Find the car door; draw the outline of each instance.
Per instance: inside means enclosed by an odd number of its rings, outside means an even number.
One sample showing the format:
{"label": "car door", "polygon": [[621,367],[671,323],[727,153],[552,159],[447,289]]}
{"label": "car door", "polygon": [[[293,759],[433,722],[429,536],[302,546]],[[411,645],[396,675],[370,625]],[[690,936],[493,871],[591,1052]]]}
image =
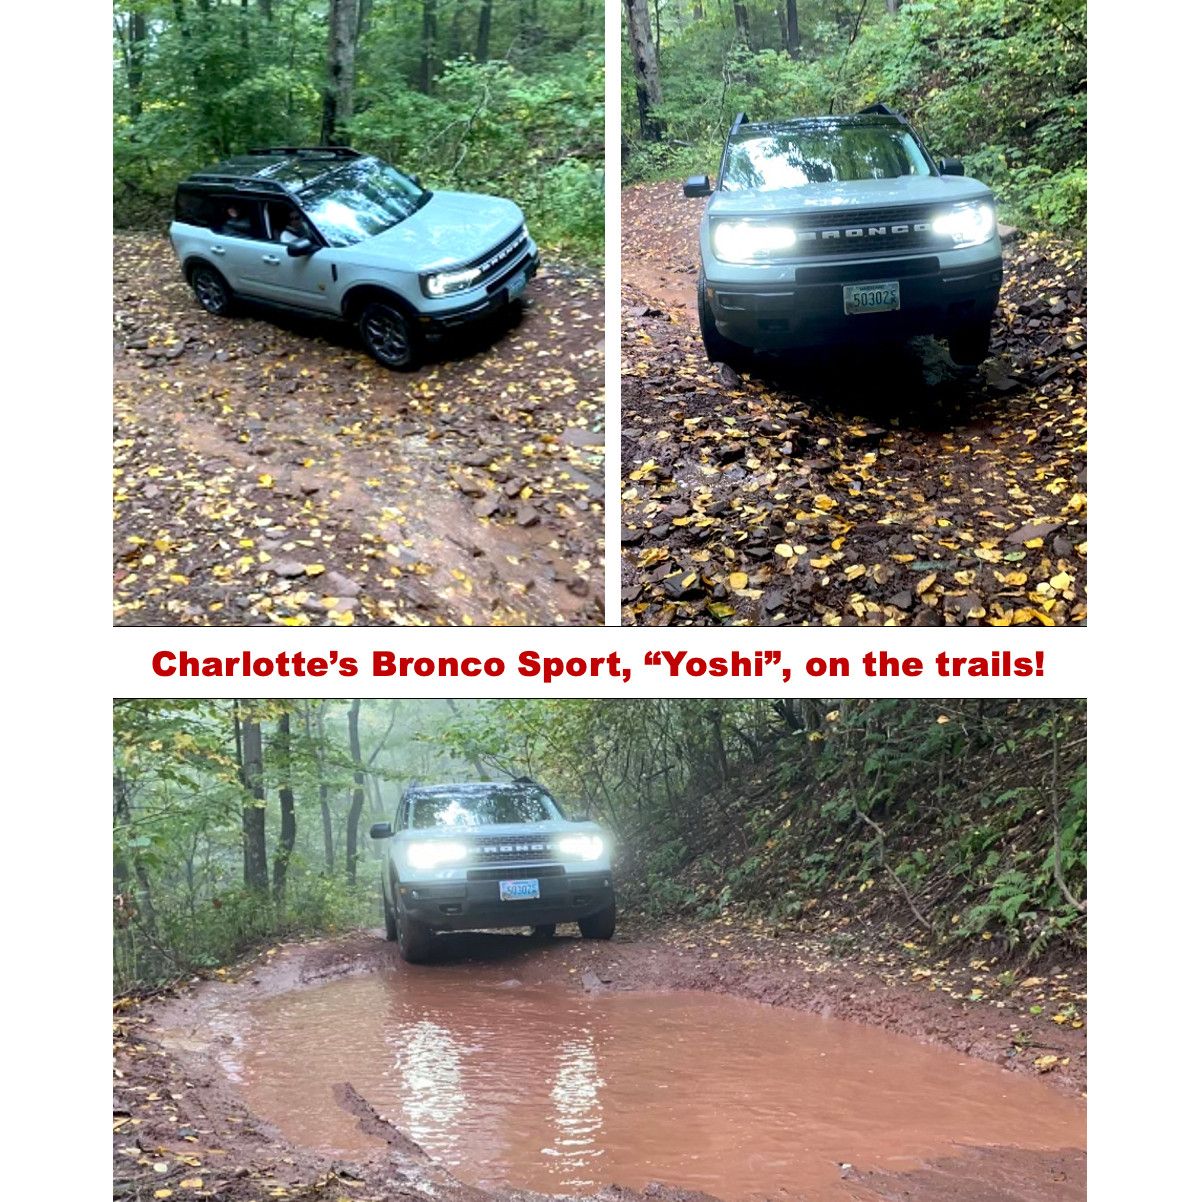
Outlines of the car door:
{"label": "car door", "polygon": [[[253,279],[257,294],[290,306],[319,311],[336,311],[336,303],[333,298],[336,270],[329,250],[322,245],[319,236],[296,206],[289,202],[272,200],[263,203],[263,238],[255,247],[257,254],[246,263],[246,269]],[[304,236],[318,247],[315,252],[303,255],[289,255],[288,238]]]}
{"label": "car door", "polygon": [[261,257],[268,249],[265,239],[265,228],[262,202],[236,194],[219,197],[219,212],[209,252],[234,291],[243,296],[260,299],[274,299],[269,290],[264,290],[267,282],[262,271]]}

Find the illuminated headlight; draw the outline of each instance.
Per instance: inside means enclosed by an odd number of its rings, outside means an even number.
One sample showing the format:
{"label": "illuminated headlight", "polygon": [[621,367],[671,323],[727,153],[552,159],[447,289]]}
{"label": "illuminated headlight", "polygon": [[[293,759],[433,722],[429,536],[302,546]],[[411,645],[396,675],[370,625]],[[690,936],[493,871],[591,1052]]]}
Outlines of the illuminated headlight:
{"label": "illuminated headlight", "polygon": [[438,273],[423,277],[422,281],[425,292],[431,297],[441,297],[468,289],[473,286],[481,274],[477,267],[453,271]]}
{"label": "illuminated headlight", "polygon": [[437,840],[413,843],[408,846],[406,855],[409,866],[421,870],[426,870],[449,864],[461,862],[467,858],[468,850],[465,845],[457,842]]}
{"label": "illuminated headlight", "polygon": [[789,226],[727,221],[715,223],[712,230],[712,245],[717,258],[727,262],[747,262],[785,253],[794,249],[797,242],[796,231]]}
{"label": "illuminated headlight", "polygon": [[562,837],[557,842],[557,848],[562,855],[589,861],[600,859],[604,852],[604,841],[600,836],[593,834],[581,834]]}
{"label": "illuminated headlight", "polygon": [[993,206],[988,201],[977,201],[958,205],[935,218],[932,224],[935,234],[952,239],[956,246],[973,246],[988,241],[995,229],[995,215]]}

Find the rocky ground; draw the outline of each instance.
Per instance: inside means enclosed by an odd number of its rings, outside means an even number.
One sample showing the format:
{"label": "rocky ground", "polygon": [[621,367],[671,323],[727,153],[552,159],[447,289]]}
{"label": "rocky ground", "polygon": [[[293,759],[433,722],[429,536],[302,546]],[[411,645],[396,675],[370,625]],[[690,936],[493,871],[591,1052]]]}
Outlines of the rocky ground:
{"label": "rocky ground", "polygon": [[1082,249],[1044,236],[1017,237],[1005,247],[1005,281],[989,359],[977,374],[954,367],[941,344],[925,338],[897,347],[758,359],[745,376],[706,360],[695,321],[696,233],[703,203],[683,200],[677,182],[628,187],[623,193],[622,364],[622,492],[623,622],[639,624],[876,625],[1078,625],[1086,620],[1086,289]]}
{"label": "rocky ground", "polygon": [[114,239],[115,622],[122,625],[591,624],[602,622],[603,499],[602,282],[592,274],[550,265],[530,285],[523,311],[433,349],[429,361],[414,373],[389,373],[360,350],[349,327],[257,309],[229,318],[211,317],[194,301],[164,236],[124,233]]}

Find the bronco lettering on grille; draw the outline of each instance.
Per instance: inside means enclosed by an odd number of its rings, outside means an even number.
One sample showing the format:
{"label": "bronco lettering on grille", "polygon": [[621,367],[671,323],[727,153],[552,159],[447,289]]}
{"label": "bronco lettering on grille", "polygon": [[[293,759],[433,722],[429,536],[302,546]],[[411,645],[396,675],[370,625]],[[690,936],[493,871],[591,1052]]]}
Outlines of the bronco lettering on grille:
{"label": "bronco lettering on grille", "polygon": [[797,237],[799,241],[835,240],[845,238],[853,238],[925,233],[932,229],[931,222],[915,222],[886,226],[874,226],[817,230],[797,230]]}

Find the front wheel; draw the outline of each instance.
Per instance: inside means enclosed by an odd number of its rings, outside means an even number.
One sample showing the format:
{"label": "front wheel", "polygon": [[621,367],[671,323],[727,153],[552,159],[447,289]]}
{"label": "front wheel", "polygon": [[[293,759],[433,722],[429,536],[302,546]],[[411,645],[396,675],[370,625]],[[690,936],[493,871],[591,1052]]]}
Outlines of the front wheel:
{"label": "front wheel", "polygon": [[616,921],[616,910],[615,903],[610,902],[606,908],[592,915],[582,918],[578,922],[581,935],[586,939],[609,940],[614,936]]}
{"label": "front wheel", "polygon": [[733,341],[720,333],[706,295],[707,287],[705,278],[701,275],[698,281],[697,300],[697,311],[702,340],[707,357],[711,362],[724,363],[737,370],[741,370],[749,366],[752,355],[751,349]]}
{"label": "front wheel", "polygon": [[424,963],[430,958],[434,936],[431,929],[413,919],[401,909],[397,918],[400,953],[406,962],[412,964]]}
{"label": "front wheel", "polygon": [[227,316],[233,308],[233,295],[224,279],[217,270],[205,264],[197,264],[189,274],[189,281],[200,304],[209,313],[218,316]]}
{"label": "front wheel", "polygon": [[951,359],[960,366],[978,366],[988,357],[990,346],[991,323],[990,318],[985,321],[976,320],[951,332],[948,338],[949,351]]}
{"label": "front wheel", "polygon": [[383,905],[385,921],[385,934],[388,941],[395,942],[398,938],[398,932],[396,918],[388,900],[386,890],[383,891]]}
{"label": "front wheel", "polygon": [[416,335],[410,320],[398,307],[380,300],[366,304],[360,313],[357,324],[360,336],[369,354],[384,366],[394,370],[410,370],[416,366]]}

